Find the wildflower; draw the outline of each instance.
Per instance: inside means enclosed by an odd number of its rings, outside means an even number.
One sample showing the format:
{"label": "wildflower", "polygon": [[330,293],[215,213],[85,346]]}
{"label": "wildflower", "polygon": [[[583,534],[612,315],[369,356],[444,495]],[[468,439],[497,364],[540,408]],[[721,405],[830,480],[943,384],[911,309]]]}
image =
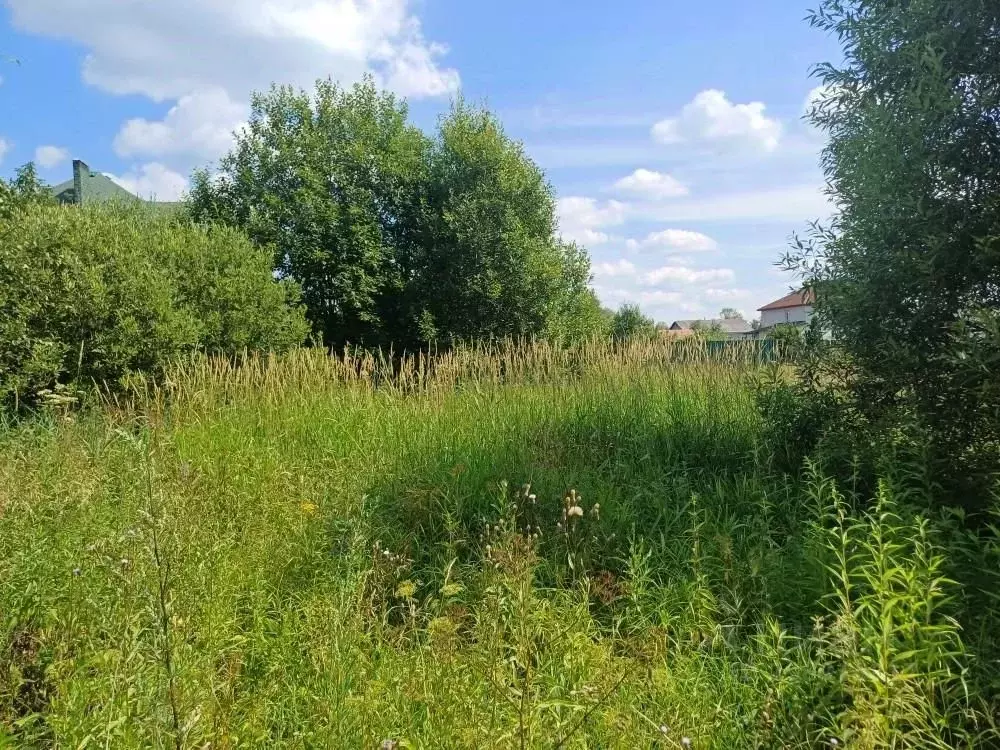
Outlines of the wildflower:
{"label": "wildflower", "polygon": [[831,737],[829,740],[829,745],[832,747],[837,747],[839,744],[839,740],[835,737]]}
{"label": "wildflower", "polygon": [[668,735],[670,730],[669,731],[669,727],[665,724],[661,724],[659,727],[659,731],[664,735]]}
{"label": "wildflower", "polygon": [[79,577],[81,574],[81,570],[79,567],[75,567],[72,571],[72,575],[75,577]]}
{"label": "wildflower", "polygon": [[600,508],[600,504],[596,503],[591,509],[591,513],[595,519],[599,519]]}
{"label": "wildflower", "polygon": [[441,590],[442,596],[449,597],[455,596],[462,592],[464,588],[460,583],[448,583]]}
{"label": "wildflower", "polygon": [[130,561],[126,558],[121,558],[120,563],[121,567],[125,568],[126,566],[127,568],[130,563]]}
{"label": "wildflower", "polygon": [[399,584],[396,590],[396,596],[399,598],[408,600],[413,598],[416,592],[417,588],[416,584],[410,580],[405,580]]}
{"label": "wildflower", "polygon": [[303,513],[310,516],[315,514],[318,508],[318,506],[314,503],[305,501],[300,504],[300,507]]}
{"label": "wildflower", "polygon": [[532,504],[536,503],[537,496],[535,494],[531,494],[527,496],[529,497],[528,498]]}
{"label": "wildflower", "polygon": [[584,513],[583,509],[578,505],[574,505],[569,508],[567,512],[567,516],[571,518],[574,517],[583,517]]}
{"label": "wildflower", "polygon": [[689,748],[692,746],[692,742],[690,738],[686,736],[681,738],[681,745],[685,748]]}
{"label": "wildflower", "polygon": [[391,739],[387,739],[382,741],[381,746],[380,745],[381,750],[398,750],[399,746],[398,741]]}

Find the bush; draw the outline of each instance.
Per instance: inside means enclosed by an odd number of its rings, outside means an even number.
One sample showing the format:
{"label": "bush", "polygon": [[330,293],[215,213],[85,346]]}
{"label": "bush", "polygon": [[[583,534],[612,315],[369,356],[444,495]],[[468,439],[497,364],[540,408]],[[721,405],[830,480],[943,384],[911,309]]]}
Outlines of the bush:
{"label": "bush", "polygon": [[165,365],[181,354],[201,350],[230,354],[244,349],[283,350],[304,340],[307,330],[296,287],[273,279],[269,253],[256,249],[244,235],[233,229],[199,227],[173,218],[154,215],[142,208],[121,206],[77,207],[25,204],[0,219],[0,404],[9,406],[36,400],[39,392],[57,385],[103,382],[113,386],[131,372],[161,373]]}

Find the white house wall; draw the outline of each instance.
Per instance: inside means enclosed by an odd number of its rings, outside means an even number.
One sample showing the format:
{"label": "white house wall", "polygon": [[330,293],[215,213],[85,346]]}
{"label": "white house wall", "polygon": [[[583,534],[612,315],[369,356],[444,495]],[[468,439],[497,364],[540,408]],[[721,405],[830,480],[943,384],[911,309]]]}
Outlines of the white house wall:
{"label": "white house wall", "polygon": [[813,305],[802,305],[798,306],[790,307],[772,310],[761,311],[760,328],[769,328],[777,325],[788,324],[806,324],[810,321],[813,310]]}

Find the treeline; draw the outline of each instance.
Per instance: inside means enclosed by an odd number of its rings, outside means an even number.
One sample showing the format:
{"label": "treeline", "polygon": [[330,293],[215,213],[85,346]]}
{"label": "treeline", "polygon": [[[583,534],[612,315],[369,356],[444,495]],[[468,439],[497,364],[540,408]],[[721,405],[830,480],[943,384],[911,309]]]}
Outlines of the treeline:
{"label": "treeline", "polygon": [[0,404],[19,406],[43,396],[54,400],[65,386],[118,385],[132,373],[159,375],[174,358],[193,351],[231,354],[246,350],[282,350],[308,342],[404,350],[463,341],[526,336],[571,341],[598,335],[640,335],[631,309],[615,314],[601,307],[590,286],[590,261],[585,249],[559,238],[553,190],[544,175],[488,111],[457,102],[429,136],[409,122],[406,104],[367,80],[348,89],[321,80],[312,93],[279,86],[254,97],[251,119],[215,172],[197,171],[184,210],[168,217],[136,205],[57,206],[29,164],[11,181],[0,181]]}
{"label": "treeline", "polygon": [[253,98],[250,122],[214,175],[203,171],[195,176],[190,202],[193,219],[240,227],[259,245],[272,248],[276,273],[299,282],[310,322],[326,343],[413,348],[434,341],[522,336],[572,338],[592,333],[604,324],[599,305],[589,286],[590,264],[585,250],[558,238],[553,189],[539,169],[489,112],[457,102],[430,136],[408,122],[407,104],[366,81],[348,89],[323,81],[310,93],[280,86]]}

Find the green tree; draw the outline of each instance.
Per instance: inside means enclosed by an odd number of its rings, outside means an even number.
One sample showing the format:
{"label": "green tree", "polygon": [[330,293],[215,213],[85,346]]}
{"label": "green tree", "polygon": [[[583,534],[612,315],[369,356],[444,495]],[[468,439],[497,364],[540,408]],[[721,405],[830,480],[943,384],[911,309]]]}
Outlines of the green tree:
{"label": "green tree", "polygon": [[615,313],[610,325],[611,337],[617,340],[630,340],[655,337],[657,333],[656,325],[653,319],[644,315],[637,305],[625,304]]}
{"label": "green tree", "polygon": [[258,244],[274,246],[276,271],[300,283],[312,323],[328,344],[412,346],[431,341],[516,336],[545,336],[577,338],[595,329],[598,319],[589,289],[590,261],[583,248],[556,239],[553,193],[543,174],[489,112],[458,102],[439,124],[434,139],[407,123],[406,104],[378,91],[371,79],[345,90],[328,81],[318,83],[314,95],[282,87],[254,97],[251,121],[214,178],[204,171],[195,176],[190,208],[194,218],[242,226]]}
{"label": "green tree", "polygon": [[809,116],[830,137],[821,161],[839,214],[832,223],[797,241],[784,262],[801,271],[818,294],[817,312],[855,364],[851,385],[856,407],[876,423],[902,413],[911,415],[932,437],[932,459],[937,469],[955,477],[994,469],[1000,437],[1000,404],[995,398],[1000,346],[1000,89],[999,3],[976,0],[825,0],[811,19],[814,25],[836,36],[844,47],[844,63],[817,67],[826,92]]}
{"label": "green tree", "polygon": [[541,170],[525,155],[522,145],[507,136],[493,114],[459,101],[439,124],[437,137],[430,151],[427,187],[422,220],[414,234],[420,238],[413,268],[414,292],[411,298],[420,307],[419,313],[443,339],[458,339],[557,334],[572,324],[572,317],[586,291],[590,275],[588,256],[580,247],[555,240],[554,195]]}
{"label": "green tree", "polygon": [[173,217],[155,215],[140,206],[100,205],[89,207],[65,207],[29,203],[0,218],[0,406],[29,402],[41,391],[57,384],[103,382],[113,387],[131,372],[142,372],[157,376],[179,355],[199,351],[228,354],[249,350],[283,350],[302,342],[309,331],[293,284],[273,280],[270,254],[255,247],[243,233],[233,229],[199,227]]}
{"label": "green tree", "polygon": [[697,321],[693,324],[692,329],[698,337],[704,340],[711,341],[718,341],[727,340],[728,336],[718,321],[708,320],[710,321]]}
{"label": "green tree", "polygon": [[244,228],[256,243],[274,248],[274,266],[279,274],[299,282],[313,327],[329,343],[380,344],[392,339],[410,258],[414,221],[408,212],[419,209],[428,142],[420,131],[407,123],[407,106],[389,94],[379,92],[370,79],[345,90],[329,80],[318,82],[314,94],[279,86],[253,97],[248,129],[237,135],[234,149],[222,159],[217,177],[201,171],[194,178],[190,201],[191,214],[196,220],[221,222]]}
{"label": "green tree", "polygon": [[726,307],[721,310],[720,314],[720,318],[725,319],[742,319],[743,315],[739,311],[734,308]]}
{"label": "green tree", "polygon": [[0,218],[9,218],[15,210],[31,205],[42,204],[50,204],[54,202],[48,187],[39,177],[33,163],[29,162],[16,170],[15,177],[9,181],[0,179]]}

